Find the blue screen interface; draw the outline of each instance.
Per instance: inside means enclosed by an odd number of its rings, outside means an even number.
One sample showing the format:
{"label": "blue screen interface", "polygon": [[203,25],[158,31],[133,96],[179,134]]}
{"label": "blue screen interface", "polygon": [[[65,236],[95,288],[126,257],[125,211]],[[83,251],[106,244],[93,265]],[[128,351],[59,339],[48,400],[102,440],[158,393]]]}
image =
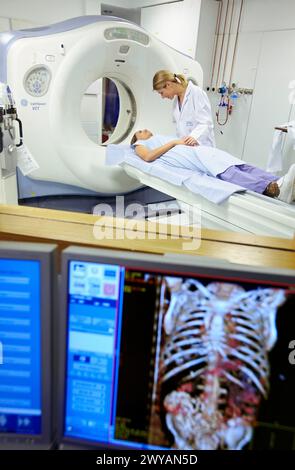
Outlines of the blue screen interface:
{"label": "blue screen interface", "polygon": [[69,291],[68,346],[66,419],[65,428],[66,435],[83,437],[101,441],[109,441],[110,431],[111,402],[115,361],[114,353],[116,346],[117,331],[121,306],[120,285],[122,281],[122,271],[120,267],[73,261],[70,265],[69,282]]}
{"label": "blue screen interface", "polygon": [[[66,440],[77,443],[98,445],[104,448],[165,449],[173,448],[195,450],[213,443],[216,448],[231,448],[232,442],[215,439],[217,432],[214,427],[209,436],[197,432],[203,422],[209,428],[214,419],[207,412],[210,403],[222,404],[220,411],[220,432],[232,424],[231,418],[239,413],[239,420],[254,424],[261,413],[261,421],[269,423],[276,410],[278,422],[291,425],[290,408],[295,391],[290,371],[282,370],[284,362],[280,354],[287,349],[283,332],[291,331],[292,326],[286,327],[286,322],[294,322],[295,292],[285,286],[275,287],[255,280],[231,279],[148,270],[87,261],[69,260],[68,269],[66,351],[64,433]],[[277,342],[269,359],[278,369],[290,386],[285,397],[289,407],[283,413],[279,394],[284,392],[276,384],[269,402],[272,415],[267,412],[267,407],[259,407],[263,399],[258,378],[240,365],[245,343],[249,342],[263,324],[274,338],[278,327]],[[217,398],[211,377],[219,380],[222,399]],[[228,348],[226,358],[222,353],[222,347]],[[225,383],[224,370],[230,379]],[[238,347],[241,352],[236,358],[235,352]],[[255,316],[253,312],[266,312]],[[235,378],[230,381],[232,370]],[[263,351],[264,345],[256,345]],[[241,385],[238,389],[237,376]]]}
{"label": "blue screen interface", "polygon": [[40,261],[32,260],[0,259],[0,433],[32,434],[37,435],[41,433],[41,339],[40,328],[41,324],[40,315]]}

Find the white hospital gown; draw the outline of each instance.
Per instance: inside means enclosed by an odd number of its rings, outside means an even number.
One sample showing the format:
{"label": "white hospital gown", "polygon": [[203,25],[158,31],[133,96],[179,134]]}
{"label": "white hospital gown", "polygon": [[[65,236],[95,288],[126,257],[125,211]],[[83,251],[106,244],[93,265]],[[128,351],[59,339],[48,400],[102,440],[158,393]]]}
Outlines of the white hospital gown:
{"label": "white hospital gown", "polygon": [[[203,146],[196,147],[178,146],[152,162],[146,162],[136,155],[134,150],[134,146],[119,144],[109,144],[107,148],[106,161],[106,165],[121,165],[123,169],[130,166],[142,172],[151,177],[154,177],[177,187],[185,186],[190,191],[201,196],[211,202],[218,204],[224,201],[233,194],[245,190],[245,188],[229,182],[213,177],[209,170],[210,164],[210,153],[208,157],[206,151]],[[174,136],[156,136],[150,139],[142,141],[137,141],[136,144],[141,144],[151,149],[158,147],[171,140],[175,140]],[[223,166],[228,168],[229,163],[236,164],[241,161],[233,157],[230,161],[227,159]]]}
{"label": "white hospital gown", "polygon": [[[224,151],[218,149],[214,147],[204,146],[203,145],[195,146],[177,145],[157,159],[168,165],[204,173],[211,176],[216,176],[222,173],[230,167],[236,165],[243,165],[245,162]],[[176,139],[176,136],[168,136],[156,135],[146,140],[140,140],[135,143],[135,145],[142,145],[152,150]]]}

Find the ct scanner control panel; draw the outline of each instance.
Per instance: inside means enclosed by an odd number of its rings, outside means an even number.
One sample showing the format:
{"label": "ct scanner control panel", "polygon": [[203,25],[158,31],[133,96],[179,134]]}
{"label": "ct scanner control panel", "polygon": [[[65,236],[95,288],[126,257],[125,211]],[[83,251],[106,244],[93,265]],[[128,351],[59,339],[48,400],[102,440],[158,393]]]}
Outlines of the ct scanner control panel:
{"label": "ct scanner control panel", "polygon": [[37,65],[28,70],[24,78],[24,87],[28,94],[35,97],[40,97],[46,94],[47,90],[48,90],[51,78],[51,73],[48,67],[41,65]]}
{"label": "ct scanner control panel", "polygon": [[113,27],[111,28],[107,28],[104,33],[104,37],[108,40],[121,39],[126,39],[134,41],[146,46],[148,45],[150,40],[148,35],[140,31],[134,29],[121,27]]}

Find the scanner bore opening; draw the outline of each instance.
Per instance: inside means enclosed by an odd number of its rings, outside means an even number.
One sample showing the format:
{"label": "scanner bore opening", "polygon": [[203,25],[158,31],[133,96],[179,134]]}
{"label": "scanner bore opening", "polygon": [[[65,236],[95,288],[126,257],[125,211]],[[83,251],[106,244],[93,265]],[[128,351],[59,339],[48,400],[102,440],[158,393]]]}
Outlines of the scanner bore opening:
{"label": "scanner bore opening", "polygon": [[117,79],[109,77],[102,77],[93,82],[87,89],[84,94],[81,103],[81,116],[82,126],[89,139],[100,145],[122,142],[132,131],[136,118],[136,104],[134,96],[131,90],[124,83]]}

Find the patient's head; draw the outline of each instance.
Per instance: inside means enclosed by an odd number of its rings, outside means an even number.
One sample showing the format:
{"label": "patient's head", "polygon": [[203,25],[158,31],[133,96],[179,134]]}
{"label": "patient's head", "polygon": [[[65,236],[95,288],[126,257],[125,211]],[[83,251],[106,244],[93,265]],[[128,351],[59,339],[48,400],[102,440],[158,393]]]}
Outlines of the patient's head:
{"label": "patient's head", "polygon": [[153,136],[152,132],[147,129],[143,129],[145,130],[140,130],[136,132],[135,133],[132,138],[131,141],[131,145],[132,145],[138,140],[146,140]]}

